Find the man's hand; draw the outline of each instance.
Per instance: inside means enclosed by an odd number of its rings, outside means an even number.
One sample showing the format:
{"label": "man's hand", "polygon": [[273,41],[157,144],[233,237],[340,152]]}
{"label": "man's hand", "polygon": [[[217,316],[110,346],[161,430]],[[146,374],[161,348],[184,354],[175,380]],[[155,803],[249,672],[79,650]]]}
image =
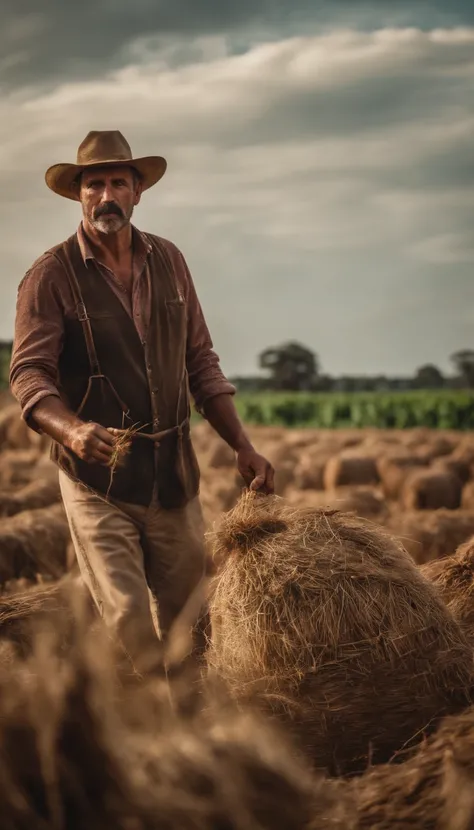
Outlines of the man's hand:
{"label": "man's hand", "polygon": [[111,460],[115,443],[113,435],[105,428],[98,424],[93,422],[87,422],[73,426],[69,429],[64,442],[78,457],[90,464],[99,463],[107,466]]}
{"label": "man's hand", "polygon": [[262,492],[269,495],[274,493],[274,470],[269,461],[259,454],[252,448],[243,448],[238,451],[237,456],[237,464],[239,472],[250,490]]}
{"label": "man's hand", "polygon": [[274,493],[274,470],[271,464],[262,456],[255,451],[248,437],[245,433],[234,405],[231,393],[220,393],[208,399],[204,407],[204,413],[208,421],[218,434],[237,454],[237,464],[239,472],[248,487],[252,490],[262,492],[269,495]]}

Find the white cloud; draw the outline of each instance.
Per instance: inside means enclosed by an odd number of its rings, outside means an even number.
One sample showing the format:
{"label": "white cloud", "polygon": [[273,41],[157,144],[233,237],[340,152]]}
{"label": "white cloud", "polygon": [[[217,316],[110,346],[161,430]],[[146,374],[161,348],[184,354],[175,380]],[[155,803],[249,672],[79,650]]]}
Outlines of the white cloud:
{"label": "white cloud", "polygon": [[[372,359],[407,366],[411,358],[403,342],[393,347],[400,328],[387,329],[391,303],[401,308],[404,285],[398,274],[410,269],[412,292],[417,276],[425,291],[426,266],[435,261],[447,268],[471,261],[470,228],[472,212],[474,105],[474,28],[431,31],[386,29],[375,32],[337,31],[318,37],[301,37],[259,45],[243,55],[229,55],[222,37],[195,43],[196,62],[176,66],[176,50],[155,52],[148,41],[146,58],[95,81],[65,84],[46,94],[23,90],[0,99],[0,212],[6,273],[19,276],[40,252],[72,231],[79,217],[78,208],[48,193],[43,181],[44,169],[56,161],[73,160],[80,141],[90,129],[121,128],[136,154],[165,154],[170,165],[164,181],[144,196],[135,221],[145,229],[171,236],[189,257],[212,328],[220,332],[218,346],[231,369],[249,368],[257,350],[292,329],[285,321],[287,311],[297,318],[295,333],[318,339],[323,364],[364,370],[357,360],[367,361],[367,347],[346,345],[334,332],[341,324],[349,334],[369,318],[387,342]],[[248,334],[245,347],[239,342],[239,317],[249,299],[262,316],[260,328]],[[3,328],[12,325],[11,286],[9,304],[3,309]],[[349,312],[341,311],[337,290],[351,305]],[[227,302],[235,309],[235,332],[228,318]],[[268,295],[276,290],[280,293],[269,314]],[[452,348],[438,339],[432,348]],[[138,51],[128,50],[132,61]]]}
{"label": "white cloud", "polygon": [[419,260],[433,265],[437,265],[441,266],[462,263],[474,263],[474,239],[472,235],[457,233],[453,232],[438,235],[426,239],[422,239],[413,245],[411,249],[412,254]]}

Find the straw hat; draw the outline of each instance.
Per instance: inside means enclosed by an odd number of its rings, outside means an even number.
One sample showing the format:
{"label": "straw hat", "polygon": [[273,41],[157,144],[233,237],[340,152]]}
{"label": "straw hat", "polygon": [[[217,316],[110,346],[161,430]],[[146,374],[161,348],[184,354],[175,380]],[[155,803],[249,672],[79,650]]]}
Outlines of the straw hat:
{"label": "straw hat", "polygon": [[61,163],[53,165],[46,171],[45,180],[49,188],[59,195],[79,202],[79,195],[73,187],[73,183],[78,174],[84,170],[96,166],[129,165],[135,168],[141,176],[143,190],[147,189],[159,181],[166,171],[167,163],[165,159],[159,156],[133,158],[131,148],[122,134],[118,131],[90,131],[78,148],[76,164],[68,163]]}

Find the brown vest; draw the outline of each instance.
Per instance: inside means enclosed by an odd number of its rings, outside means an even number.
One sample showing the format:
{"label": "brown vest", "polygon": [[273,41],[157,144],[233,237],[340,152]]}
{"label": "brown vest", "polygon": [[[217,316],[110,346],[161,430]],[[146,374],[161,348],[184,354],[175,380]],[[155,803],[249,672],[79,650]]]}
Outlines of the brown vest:
{"label": "brown vest", "polygon": [[65,318],[65,338],[58,369],[58,386],[65,404],[84,421],[94,421],[105,427],[140,427],[140,433],[133,438],[130,451],[111,477],[111,470],[100,464],[88,464],[59,443],[53,442],[51,456],[64,472],[102,494],[109,494],[110,498],[134,504],[149,505],[156,484],[159,503],[165,508],[182,507],[199,492],[199,468],[190,437],[190,400],[186,367],[187,307],[178,290],[172,264],[158,237],[146,235],[153,247],[147,261],[150,269],[153,313],[150,320],[146,343],[142,343],[132,320],[95,265],[84,263],[76,234],[51,250],[66,270],[76,306],[76,315],[73,319]]}

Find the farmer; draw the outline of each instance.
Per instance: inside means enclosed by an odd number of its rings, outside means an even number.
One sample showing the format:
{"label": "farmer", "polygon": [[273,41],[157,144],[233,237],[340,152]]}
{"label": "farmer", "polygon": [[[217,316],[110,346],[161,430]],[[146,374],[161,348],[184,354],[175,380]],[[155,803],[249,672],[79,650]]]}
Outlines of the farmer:
{"label": "farmer", "polygon": [[80,571],[103,618],[118,637],[135,666],[145,654],[148,666],[160,657],[149,591],[157,602],[159,627],[163,640],[200,581],[205,569],[204,529],[199,496],[200,473],[190,437],[190,396],[201,414],[236,453],[237,466],[247,486],[268,493],[273,492],[273,470],[268,461],[256,452],[244,431],[232,401],[235,390],[222,373],[188,267],[180,250],[170,241],[135,229],[130,220],[143,191],[158,183],[168,166],[162,157],[133,158],[130,146],[119,131],[90,132],[78,148],[77,164],[57,164],[46,170],[46,185],[58,195],[82,203],[82,220],[75,234],[37,258],[19,285],[10,384],[28,426],[53,438],[51,453],[58,467],[61,492]]}

